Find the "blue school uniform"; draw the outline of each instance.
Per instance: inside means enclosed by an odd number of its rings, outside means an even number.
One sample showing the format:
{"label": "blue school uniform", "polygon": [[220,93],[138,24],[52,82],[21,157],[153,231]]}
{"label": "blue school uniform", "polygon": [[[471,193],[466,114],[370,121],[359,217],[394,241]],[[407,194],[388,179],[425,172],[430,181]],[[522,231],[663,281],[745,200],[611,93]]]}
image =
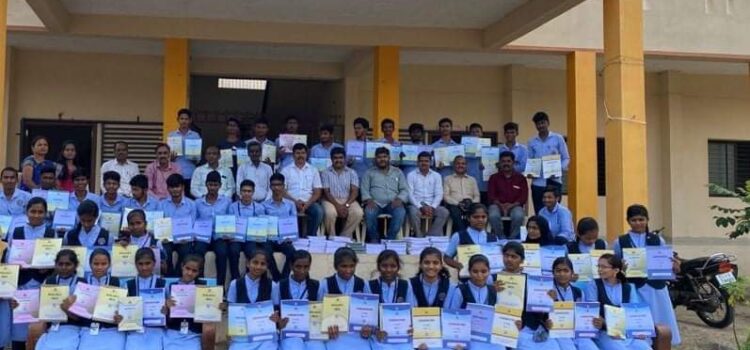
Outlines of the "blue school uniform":
{"label": "blue school uniform", "polygon": [[[369,286],[365,281],[358,277],[354,276],[348,280],[341,278],[337,273],[332,276],[325,278],[321,284],[319,291],[318,299],[321,301],[326,294],[337,294],[350,295],[353,293],[371,293]],[[326,346],[327,350],[338,350],[371,349],[369,339],[362,338],[359,333],[350,331],[346,333],[341,333],[337,339],[327,341]]]}
{"label": "blue school uniform", "polygon": [[[79,350],[121,350],[125,349],[126,337],[126,333],[118,331],[117,325],[112,323],[94,322],[90,320],[81,320],[81,327],[79,335],[80,339]],[[112,277],[108,274],[99,278],[91,276],[85,279],[85,283],[92,285],[120,287],[120,280],[116,277]],[[98,333],[95,331],[98,327]]]}
{"label": "blue school uniform", "polygon": [[[163,340],[165,333],[165,327],[151,327],[146,326],[142,332],[135,331],[127,332],[125,350],[162,350],[163,346]],[[140,289],[166,288],[166,281],[154,275],[151,276],[146,278],[140,277],[127,281],[128,296],[138,296]]]}
{"label": "blue school uniform", "polygon": [[[299,282],[290,277],[279,280],[280,300],[302,300],[317,301],[320,285],[319,281],[313,279],[309,279]],[[280,349],[285,350],[325,350],[325,342],[320,340],[309,340],[305,341],[299,338],[287,338],[280,341]]]}
{"label": "blue school uniform", "polygon": [[79,224],[71,230],[66,233],[63,239],[63,245],[76,246],[83,246],[90,249],[101,247],[102,248],[111,247],[113,242],[108,231],[96,225],[94,225],[88,232]]}
{"label": "blue school uniform", "polygon": [[[639,299],[634,286],[630,283],[624,284],[618,282],[612,285],[600,279],[597,279],[590,282],[585,293],[585,299],[589,302],[600,302],[600,317],[604,318],[604,305],[620,306],[625,303],[638,302]],[[651,347],[647,341],[636,339],[617,339],[607,336],[606,329],[602,329],[595,341],[601,350],[651,350]]]}
{"label": "blue school uniform", "polygon": [[425,281],[423,276],[420,274],[409,279],[409,299],[414,307],[434,307],[447,308],[452,298],[455,288],[455,284],[451,283],[449,278],[440,277],[432,283]]}
{"label": "blue school uniform", "polygon": [[[577,339],[569,339],[557,338],[554,339],[557,343],[560,350],[598,350],[598,348],[592,339],[579,338]],[[564,287],[555,284],[555,288],[557,295],[556,301],[564,301],[571,302],[569,301],[579,302],[583,301],[583,291],[578,287],[571,285]]]}
{"label": "blue school uniform", "polygon": [[[248,275],[244,275],[239,279],[231,281],[227,294],[227,301],[230,303],[239,303],[246,304],[271,300],[275,306],[279,305],[280,296],[278,284],[266,276],[264,276],[256,280],[251,279]],[[272,340],[250,342],[248,337],[231,337],[229,350],[274,350],[278,349],[278,339],[275,333]]]}
{"label": "blue school uniform", "polygon": [[[567,250],[567,254],[590,254],[592,250],[607,250],[607,244],[605,240],[599,239],[596,240],[593,245],[587,245],[582,242],[577,237],[575,241],[569,242],[566,245]],[[582,281],[578,280],[572,284],[582,290],[586,289],[588,281]],[[579,272],[573,271],[575,273]]]}
{"label": "blue school uniform", "polygon": [[[380,297],[379,303],[408,303],[413,305],[409,291],[411,287],[408,280],[398,279],[389,283],[385,282],[381,279],[369,280],[369,287],[373,294],[378,294]],[[402,344],[388,344],[378,341],[377,337],[373,336],[371,339],[371,345],[372,349],[392,350],[408,350],[412,349],[411,342]]]}
{"label": "blue school uniform", "polygon": [[[638,278],[636,279],[628,279],[628,282],[634,284],[640,298],[649,305],[652,315],[655,324],[664,324],[669,326],[672,331],[672,345],[677,345],[681,343],[681,338],[676,317],[665,281],[651,280],[644,278]],[[622,257],[622,248],[644,248],[647,246],[657,246],[666,244],[660,236],[650,233],[644,234],[630,231],[626,234],[619,237],[614,243],[613,248],[615,253],[618,257]]]}
{"label": "blue school uniform", "polygon": [[[201,344],[202,324],[194,322],[194,319],[178,318],[167,317],[167,329],[163,338],[163,350],[201,350]],[[196,280],[188,284],[205,285],[205,281],[201,280]],[[180,281],[175,284],[186,284]],[[182,330],[183,326],[186,326],[186,331]]]}
{"label": "blue school uniform", "polygon": [[[80,337],[79,335],[82,323],[80,319],[74,319],[69,315],[68,322],[52,323],[48,324],[47,330],[38,341],[35,350],[64,350],[77,349],[80,342]],[[67,278],[63,278],[57,275],[46,278],[45,284],[54,285],[65,285],[69,286],[69,295],[72,295],[79,280],[75,275]]]}
{"label": "blue school uniform", "polygon": [[[246,242],[243,240],[237,240],[231,242],[228,246],[229,270],[233,280],[240,277],[239,268],[239,261],[240,253],[244,252],[246,257],[251,255],[256,250],[256,242],[250,241]],[[253,201],[246,205],[239,200],[232,203],[228,209],[228,213],[243,218],[254,217],[266,214],[264,206],[260,203]],[[272,259],[268,262],[275,264],[275,260]],[[214,250],[217,255],[219,254],[214,246]]]}
{"label": "blue school uniform", "polygon": [[[468,280],[466,283],[460,284],[455,288],[448,309],[466,309],[467,303],[472,303],[490,305],[494,306],[497,300],[497,293],[494,286],[489,284],[482,286],[478,286]],[[500,347],[495,344],[476,342],[478,341],[470,341],[470,349],[475,350],[496,350]]]}

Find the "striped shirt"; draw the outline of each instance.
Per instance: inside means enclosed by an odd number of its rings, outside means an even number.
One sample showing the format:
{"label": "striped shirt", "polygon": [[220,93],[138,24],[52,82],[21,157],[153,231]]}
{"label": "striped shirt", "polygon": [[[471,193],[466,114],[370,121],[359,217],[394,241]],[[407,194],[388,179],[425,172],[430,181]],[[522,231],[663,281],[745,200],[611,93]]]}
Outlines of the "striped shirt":
{"label": "striped shirt", "polygon": [[348,167],[344,167],[341,171],[337,171],[332,167],[330,167],[321,173],[322,185],[323,189],[329,189],[331,195],[337,199],[348,199],[349,197],[351,186],[359,187],[359,179],[356,172],[352,169]]}

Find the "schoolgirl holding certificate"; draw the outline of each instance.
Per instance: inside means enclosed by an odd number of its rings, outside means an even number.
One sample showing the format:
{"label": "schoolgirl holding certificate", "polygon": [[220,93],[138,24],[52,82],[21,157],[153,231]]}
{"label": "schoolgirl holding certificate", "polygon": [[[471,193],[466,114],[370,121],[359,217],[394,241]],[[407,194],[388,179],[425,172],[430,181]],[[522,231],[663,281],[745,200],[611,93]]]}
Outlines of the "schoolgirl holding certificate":
{"label": "schoolgirl holding certificate", "polygon": [[601,331],[596,339],[596,342],[601,350],[650,350],[651,347],[648,342],[642,339],[618,339],[607,335],[606,328],[606,323],[604,317],[604,306],[608,305],[620,307],[626,303],[634,303],[640,301],[634,286],[627,282],[623,270],[623,261],[617,256],[610,254],[604,254],[598,259],[597,266],[600,278],[590,282],[585,293],[585,298],[588,302],[600,302],[600,317],[594,319],[594,326]]}
{"label": "schoolgirl holding certificate", "polygon": [[[167,329],[163,339],[164,350],[201,350],[201,344],[202,324],[194,322],[193,318],[171,318],[167,312]],[[192,254],[185,257],[182,263],[181,270],[181,278],[174,284],[181,285],[205,285],[205,281],[197,279],[200,274],[203,263],[203,257]],[[175,303],[174,299],[170,298],[167,301],[167,307],[173,307]]]}
{"label": "schoolgirl holding certificate", "polygon": [[[672,331],[672,345],[678,345],[681,341],[679,328],[666,284],[664,280],[650,280],[646,278],[629,278],[628,282],[634,284],[641,299],[649,305],[654,323],[667,324]],[[626,212],[627,221],[631,228],[629,232],[621,236],[614,242],[613,247],[615,253],[619,258],[623,258],[623,248],[646,248],[646,246],[658,246],[666,244],[659,235],[649,232],[648,226],[649,216],[646,207],[638,204],[629,206]],[[673,258],[672,270],[679,273],[680,265],[679,260]]]}
{"label": "schoolgirl holding certificate", "polygon": [[445,252],[445,264],[460,271],[464,267],[456,258],[459,245],[470,245],[483,244],[497,241],[496,233],[486,233],[488,215],[488,211],[486,206],[480,203],[474,203],[469,207],[468,214],[469,227],[466,230],[454,233],[451,237],[447,248]]}
{"label": "schoolgirl holding certificate", "polygon": [[[138,276],[134,279],[127,281],[128,296],[141,296],[141,290],[164,289],[166,285],[166,281],[154,274],[155,263],[156,259],[153,250],[147,247],[138,249],[135,256],[135,260]],[[163,326],[145,326],[143,332],[135,331],[128,332],[126,339],[126,350],[161,350],[165,330]],[[162,307],[162,313],[166,313],[166,307]],[[117,323],[122,320],[116,316]],[[147,315],[144,309],[144,318]]]}
{"label": "schoolgirl holding certificate", "polygon": [[[355,275],[356,267],[359,261],[357,255],[351,248],[346,247],[342,247],[337,249],[334,255],[334,268],[336,272],[333,276],[327,277],[321,284],[318,297],[319,301],[323,299],[326,294],[349,295],[353,293],[371,293],[369,286],[365,281]],[[351,332],[343,333],[339,333],[338,327],[330,327],[328,331],[330,340],[327,341],[326,348],[329,350],[339,350],[370,349],[369,337],[371,336],[372,327],[364,327],[360,333]]]}
{"label": "schoolgirl holding certificate", "polygon": [[[292,258],[291,265],[292,272],[290,276],[279,281],[280,300],[299,300],[318,301],[318,292],[320,288],[320,282],[310,278],[309,272],[312,261],[312,256],[307,250],[296,250]],[[281,340],[280,347],[283,350],[325,350],[325,342],[318,340],[304,340],[300,338],[289,338]],[[280,322],[280,329],[283,329],[288,319],[282,318]]]}
{"label": "schoolgirl holding certificate", "polygon": [[[452,309],[466,309],[468,303],[474,303],[494,306],[497,300],[497,292],[494,285],[487,284],[488,276],[490,276],[489,260],[483,255],[478,254],[471,257],[469,261],[469,267],[470,279],[464,283],[458,285],[452,297],[449,308]],[[471,341],[470,348],[474,350],[479,349],[497,349],[497,345],[486,343]]]}
{"label": "schoolgirl holding certificate", "polygon": [[[379,303],[413,303],[408,292],[410,290],[409,281],[399,278],[399,273],[401,266],[401,261],[398,255],[395,251],[387,249],[381,252],[378,256],[376,261],[378,271],[380,275],[378,279],[369,280],[369,287],[373,294],[379,295]],[[385,344],[384,340],[387,335],[384,331],[377,329],[371,343],[372,349],[378,349],[407,350],[411,349],[411,343],[397,344]]]}
{"label": "schoolgirl holding certificate", "polygon": [[443,255],[441,251],[433,247],[427,247],[420,253],[418,273],[410,279],[409,299],[412,303],[414,307],[447,307],[451,300],[452,295],[455,289],[455,285],[451,283],[449,271],[444,267],[442,259]]}
{"label": "schoolgirl holding certificate", "polygon": [[[555,301],[570,302],[583,302],[583,293],[581,289],[571,284],[574,271],[572,262],[566,257],[559,257],[553,263],[554,285],[555,289],[554,291]],[[596,344],[590,339],[582,338],[574,339],[556,338],[555,340],[561,350],[598,350]]]}
{"label": "schoolgirl holding certificate", "polygon": [[[117,324],[97,322],[90,320],[81,320],[80,343],[79,350],[123,350],[125,347],[126,337],[126,333],[118,331]],[[120,280],[116,277],[112,277],[108,272],[111,265],[111,258],[109,252],[102,248],[96,248],[89,257],[89,263],[91,270],[91,275],[84,279],[84,282],[90,285],[120,287]]]}
{"label": "schoolgirl holding certificate", "polygon": [[[46,331],[37,342],[36,347],[37,350],[66,350],[78,348],[80,339],[79,335],[81,328],[81,321],[78,317],[67,312],[67,310],[73,303],[74,299],[68,296],[59,307],[67,313],[68,320],[69,321],[49,323]],[[76,270],[79,263],[77,255],[72,250],[64,249],[57,253],[55,261],[55,274],[49,277],[45,281],[45,285],[64,285],[68,286],[69,296],[74,293],[76,285],[79,281],[76,275]]]}
{"label": "schoolgirl holding certificate", "polygon": [[589,254],[593,250],[603,250],[607,249],[607,242],[598,238],[599,228],[597,221],[590,217],[585,217],[580,219],[576,228],[576,240],[567,244],[568,254]]}
{"label": "schoolgirl holding certificate", "polygon": [[[45,224],[45,218],[47,215],[47,204],[45,200],[39,197],[32,197],[28,202],[25,207],[27,218],[27,223],[14,229],[12,235],[8,235],[7,239],[10,247],[5,251],[5,256],[2,260],[7,262],[9,257],[9,252],[12,248],[14,240],[34,240],[42,238],[56,238],[55,232]],[[28,334],[28,324],[12,324],[12,311],[14,300],[3,300],[0,304],[0,325],[1,329],[6,329],[11,328],[11,336],[12,344],[14,349],[25,349],[25,345]],[[19,273],[18,290],[39,289],[40,286],[50,274],[53,270],[27,269],[22,268]]]}
{"label": "schoolgirl holding certificate", "polygon": [[83,200],[76,210],[78,218],[77,222],[73,229],[66,233],[63,242],[64,245],[77,246],[83,246],[90,249],[96,247],[110,247],[113,243],[107,230],[96,225],[96,221],[99,215],[99,209],[96,203],[90,200]]}
{"label": "schoolgirl holding certificate", "polygon": [[156,239],[153,234],[147,231],[147,224],[145,211],[141,209],[134,209],[128,213],[126,218],[128,225],[127,231],[128,235],[121,236],[119,242],[122,246],[135,245],[140,249],[143,248],[150,248],[159,252],[160,256],[160,266],[153,266],[160,271],[162,276],[167,273],[166,254],[161,242]]}
{"label": "schoolgirl holding certificate", "polygon": [[[236,303],[247,304],[268,301],[272,301],[275,306],[279,305],[280,298],[278,284],[272,281],[268,274],[268,262],[271,257],[262,249],[257,249],[248,258],[246,264],[246,273],[239,279],[231,281],[227,293],[227,301],[230,303]],[[250,342],[249,337],[231,337],[229,350],[273,350],[278,349],[277,337],[275,333],[272,340],[267,340]],[[268,317],[273,322],[278,324],[280,315],[276,312]]]}

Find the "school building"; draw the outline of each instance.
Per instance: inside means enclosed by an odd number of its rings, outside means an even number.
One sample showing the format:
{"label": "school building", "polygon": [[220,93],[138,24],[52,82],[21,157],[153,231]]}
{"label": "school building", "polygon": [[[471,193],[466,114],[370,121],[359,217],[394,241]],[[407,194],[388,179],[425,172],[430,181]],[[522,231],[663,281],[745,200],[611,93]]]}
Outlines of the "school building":
{"label": "school building", "polygon": [[651,212],[651,228],[666,227],[666,235],[687,257],[724,250],[735,253],[748,241],[729,242],[712,223],[711,204],[738,205],[739,201],[710,194],[706,184],[713,181],[733,188],[750,178],[750,88],[748,81],[750,2],[730,0],[390,0],[368,1],[334,0],[297,1],[187,0],[0,0],[0,48],[1,98],[0,143],[8,146],[0,153],[0,163],[15,166],[29,151],[29,140],[35,135],[49,135],[53,160],[63,140],[73,138],[79,141],[79,153],[94,176],[101,163],[113,157],[112,143],[122,138],[130,142],[131,158],[144,164],[153,159],[153,145],[167,132],[176,128],[176,110],[190,107],[208,145],[224,138],[224,123],[227,117],[240,117],[247,126],[260,114],[270,117],[272,134],[278,133],[285,116],[293,114],[301,118],[301,129],[315,143],[318,126],[325,121],[336,124],[338,139],[352,137],[352,120],[360,115],[369,118],[377,135],[379,120],[392,117],[403,134],[410,123],[421,122],[434,133],[439,117],[452,117],[457,134],[474,122],[481,123],[488,135],[501,142],[504,122],[518,122],[523,143],[536,132],[530,117],[538,110],[551,115],[551,130],[566,135],[573,158],[567,177],[567,203],[577,217],[596,216],[610,239],[625,231],[624,209],[631,203],[646,203]]}

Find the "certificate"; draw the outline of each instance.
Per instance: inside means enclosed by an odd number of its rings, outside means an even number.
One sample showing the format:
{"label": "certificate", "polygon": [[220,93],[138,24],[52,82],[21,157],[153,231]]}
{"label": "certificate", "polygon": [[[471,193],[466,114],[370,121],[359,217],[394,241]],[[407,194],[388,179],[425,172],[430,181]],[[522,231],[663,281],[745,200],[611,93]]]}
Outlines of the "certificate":
{"label": "certificate", "polygon": [[247,227],[248,217],[236,217],[235,226],[235,230],[234,234],[232,238],[234,242],[245,242]]}
{"label": "certificate", "polygon": [[116,243],[112,248],[112,266],[111,270],[112,276],[121,277],[133,277],[138,275],[135,263],[135,255],[138,249],[137,245],[131,245],[124,247]]}
{"label": "certificate", "polygon": [[411,309],[411,304],[407,303],[388,303],[380,305],[380,329],[386,332],[386,336],[384,340],[385,344],[411,344],[411,337],[408,331],[412,328]]}
{"label": "certificate", "polygon": [[247,233],[246,240],[249,242],[265,242],[268,238],[268,234],[267,230],[268,224],[268,217],[247,217]]}
{"label": "certificate", "polygon": [[542,172],[545,179],[553,177],[560,178],[562,177],[562,171],[561,158],[559,154],[542,156]]}
{"label": "certificate", "polygon": [[516,322],[521,320],[521,317],[497,311],[494,314],[491,343],[511,348],[516,348],[518,340],[519,332]]}
{"label": "certificate", "polygon": [[267,240],[276,241],[279,239],[279,227],[278,220],[279,218],[275,216],[265,216],[268,225],[267,226],[266,230],[267,236]]}
{"label": "certificate", "polygon": [[592,268],[592,279],[596,279],[600,278],[599,274],[598,273],[598,269],[595,267],[598,265],[598,261],[601,256],[605,254],[614,254],[614,250],[591,250],[590,252]]}
{"label": "certificate", "polygon": [[408,165],[415,166],[417,165],[418,155],[422,150],[422,145],[403,144],[401,149],[401,153],[405,156],[401,159],[402,165]]}
{"label": "certificate", "polygon": [[542,169],[542,158],[528,158],[526,164],[523,174],[527,176],[531,176],[535,178],[541,177]]}
{"label": "certificate", "polygon": [[275,144],[271,144],[263,143],[261,146],[261,157],[262,161],[267,161],[272,163],[276,163],[277,155],[277,148]]}
{"label": "certificate", "polygon": [[162,308],[165,303],[165,290],[162,288],[153,288],[151,289],[139,289],[138,295],[142,298],[143,312],[143,324],[146,326],[164,326],[166,323],[166,317],[162,312]]}
{"label": "certificate", "polygon": [[171,218],[167,217],[168,218],[160,218],[155,220],[153,226],[153,230],[155,239],[162,241],[164,240],[171,241],[173,240],[172,229],[172,222]]}
{"label": "certificate", "polygon": [[530,312],[536,312],[547,313],[552,312],[554,301],[549,295],[549,291],[554,289],[552,277],[542,276],[528,276],[527,281],[527,289],[528,287],[526,302],[526,309]]}
{"label": "certificate", "polygon": [[349,328],[353,331],[359,332],[365,326],[369,326],[376,327],[378,324],[378,316],[379,296],[376,294],[354,293],[350,297],[349,318]]}
{"label": "certificate", "polygon": [[495,274],[501,272],[504,268],[503,258],[502,253],[502,247],[498,244],[489,243],[480,245],[481,249],[481,254],[485,256],[489,260],[490,264],[490,273]]}
{"label": "certificate", "polygon": [[293,338],[300,338],[304,340],[309,339],[310,323],[310,313],[309,302],[306,300],[282,300],[280,305],[281,317],[289,319],[286,327],[281,332],[282,339]]}
{"label": "certificate", "polygon": [[57,254],[60,250],[62,245],[62,239],[51,239],[43,238],[34,240],[35,243],[34,248],[34,254],[30,265],[35,268],[50,268],[55,266],[55,259]]}
{"label": "certificate", "polygon": [[196,285],[190,285],[172,284],[170,291],[170,297],[176,304],[170,308],[169,314],[170,318],[194,318],[196,299]]}
{"label": "certificate", "polygon": [[231,168],[233,167],[233,160],[234,152],[231,148],[229,149],[224,149],[220,150],[220,157],[219,161],[220,167]]}
{"label": "certificate", "polygon": [[441,330],[443,337],[443,348],[454,348],[458,345],[468,349],[471,339],[471,311],[467,310],[457,309],[452,310],[448,309],[442,309],[442,323]]}
{"label": "certificate", "polygon": [[196,286],[195,291],[194,321],[197,322],[207,323],[212,322],[221,322],[222,312],[220,308],[223,298],[223,286],[207,287],[209,286]]}
{"label": "certificate", "polygon": [[479,141],[479,137],[471,136],[462,136],[460,144],[465,147],[465,151],[466,157],[472,158],[476,158],[479,154],[480,150]]}
{"label": "certificate", "polygon": [[175,241],[191,241],[193,236],[193,223],[191,217],[171,217],[172,229],[172,236]]}
{"label": "certificate", "polygon": [[326,295],[323,299],[323,305],[321,327],[321,332],[327,332],[329,327],[338,326],[340,332],[349,332],[349,324],[348,320],[349,316],[349,307],[350,297],[346,295]]}
{"label": "certificate", "polygon": [[421,344],[425,344],[429,348],[442,348],[441,321],[441,308],[437,307],[420,307],[412,309],[412,335],[413,337],[412,348],[419,348]]}
{"label": "certificate", "polygon": [[246,304],[229,304],[228,307],[227,334],[230,337],[247,337],[247,324],[245,316],[245,308]]}
{"label": "certificate", "polygon": [[17,290],[14,294],[13,298],[17,301],[18,305],[13,311],[13,323],[17,324],[34,323],[39,321],[38,317],[40,306],[39,302],[40,300],[40,289],[29,289],[25,290]]}
{"label": "certificate", "polygon": [[100,287],[80,282],[77,284],[73,295],[76,297],[75,302],[70,307],[68,311],[71,313],[86,319],[92,319],[99,292]]}
{"label": "certificate", "polygon": [[554,302],[554,311],[549,314],[549,317],[552,322],[553,326],[549,331],[550,338],[568,338],[570,339],[575,338],[575,319],[574,314],[575,306],[575,302]]}
{"label": "certificate", "polygon": [[605,317],[607,328],[607,335],[616,338],[624,339],[626,332],[626,317],[624,309],[619,307],[608,305],[604,305]]}
{"label": "certificate", "polygon": [[524,243],[523,245],[525,252],[525,259],[522,265],[524,272],[530,275],[541,276],[541,253],[539,244]]}
{"label": "certificate", "polygon": [[494,174],[498,172],[497,165],[499,161],[500,149],[497,147],[483,147],[480,152],[481,162],[484,168],[482,171],[483,173],[483,181],[489,181],[489,178]]}
{"label": "certificate", "polygon": [[292,153],[293,147],[296,143],[307,144],[307,135],[295,134],[280,134],[278,140],[279,145],[280,145],[285,153]]}
{"label": "certificate", "polygon": [[69,285],[42,285],[40,289],[39,314],[39,320],[53,322],[65,322],[68,320],[67,315],[61,308],[62,301],[69,296]]}
{"label": "certificate", "polygon": [[214,229],[217,235],[222,236],[234,236],[236,228],[236,216],[232,215],[216,215],[215,218],[215,227]]}
{"label": "certificate", "polygon": [[310,322],[309,327],[309,340],[328,340],[328,329],[323,329],[322,326],[323,302],[309,302],[309,318]]}
{"label": "certificate", "polygon": [[93,319],[99,321],[114,324],[114,316],[118,308],[121,299],[127,297],[127,289],[108,286],[103,286],[99,288],[99,293],[93,313]]}
{"label": "certificate", "polygon": [[268,301],[259,302],[245,305],[245,313],[247,332],[250,342],[273,340],[276,333],[276,324],[270,320],[270,316],[274,314],[274,306],[272,301],[268,300]]}
{"label": "certificate", "polygon": [[356,140],[348,140],[345,145],[346,151],[346,155],[350,157],[360,157],[358,158],[364,157],[365,153],[365,142]]}
{"label": "certificate", "polygon": [[48,211],[53,212],[59,209],[66,210],[68,209],[71,194],[69,192],[61,191],[55,191],[51,190],[47,192],[47,198],[46,198],[48,206]]}
{"label": "certificate", "polygon": [[471,311],[472,318],[471,327],[471,340],[477,342],[489,344],[491,340],[494,316],[495,311],[494,306],[482,304],[468,303],[465,309]]}
{"label": "certificate", "polygon": [[671,245],[664,245],[660,246],[646,246],[647,262],[647,270],[648,278],[654,280],[670,280],[674,279],[674,274],[672,268],[673,249]]}
{"label": "certificate", "polygon": [[19,265],[24,268],[30,267],[34,253],[35,241],[33,240],[13,240],[12,239],[7,262],[10,264],[15,264]]}
{"label": "certificate", "polygon": [[402,163],[401,162],[400,156],[402,152],[402,146],[391,145],[390,151],[391,163],[393,165],[399,166],[398,165]]}
{"label": "certificate", "polygon": [[294,240],[298,238],[298,231],[297,216],[290,216],[288,217],[278,218],[278,232],[279,240],[290,239]]}
{"label": "certificate", "polygon": [[202,139],[184,139],[185,152],[185,156],[191,158],[197,159],[201,157],[202,151]]}
{"label": "certificate", "polygon": [[9,215],[0,215],[0,239],[5,240],[7,237],[7,233],[11,231],[11,225],[13,221],[13,217]]}
{"label": "certificate", "polygon": [[183,147],[182,136],[169,136],[167,139],[167,143],[171,151],[179,156],[180,156],[184,155]]}
{"label": "certificate", "polygon": [[[625,272],[627,278],[647,278],[647,271],[646,248],[623,248],[622,250],[624,263],[627,263],[627,268]],[[671,270],[671,264],[670,267]]]}
{"label": "certificate", "polygon": [[366,153],[366,158],[370,159],[374,159],[375,158],[375,154],[377,149],[383,147],[387,148],[390,152],[391,146],[391,145],[387,143],[383,142],[369,141],[365,143]]}
{"label": "certificate", "polygon": [[71,210],[58,210],[54,212],[52,228],[57,230],[58,229],[69,230],[73,228],[75,224],[76,220],[76,212]]}
{"label": "certificate", "polygon": [[592,280],[592,265],[591,258],[590,254],[569,254],[568,257],[571,261],[573,265],[573,272],[578,275],[578,282],[587,282]]}
{"label": "certificate", "polygon": [[237,162],[238,166],[245,164],[250,162],[250,160],[247,149],[245,148],[239,148],[236,150]]}
{"label": "certificate", "polygon": [[117,310],[119,315],[122,317],[122,321],[118,325],[118,331],[143,331],[143,306],[141,297],[125,297],[120,300]]}
{"label": "certificate", "polygon": [[154,231],[154,226],[156,219],[161,219],[165,216],[164,215],[163,211],[145,211],[145,216],[147,223],[147,229],[150,233]]}
{"label": "certificate", "polygon": [[13,297],[17,289],[20,268],[19,265],[14,265],[0,264],[0,298],[6,299]]}
{"label": "certificate", "polygon": [[[193,225],[192,232],[194,234],[195,240],[201,242],[210,243],[213,233],[213,224],[212,220],[196,220]],[[232,232],[234,229],[234,224],[232,227]],[[181,238],[177,240],[182,240]]]}
{"label": "certificate", "polygon": [[556,259],[560,257],[565,257],[567,253],[567,249],[565,246],[557,245],[552,245],[548,246],[542,247],[540,249],[542,276],[553,276],[553,264]]}
{"label": "certificate", "polygon": [[99,225],[105,229],[112,235],[116,236],[119,232],[120,224],[122,216],[120,213],[110,213],[100,212]]}
{"label": "certificate", "polygon": [[439,166],[442,164],[442,166],[451,166],[456,156],[464,156],[464,145],[453,145],[449,146],[434,148],[435,158],[435,164]]}
{"label": "certificate", "polygon": [[332,164],[332,160],[329,158],[312,158],[312,156],[309,160],[310,164],[320,172],[320,171],[324,171],[329,168]]}
{"label": "certificate", "polygon": [[468,267],[470,258],[475,255],[480,254],[482,250],[481,246],[477,245],[458,245],[457,248],[457,260],[461,263],[463,267],[459,272],[459,277],[469,277],[469,272]]}
{"label": "certificate", "polygon": [[526,282],[526,275],[522,274],[517,274],[499,273],[496,280],[504,282],[504,287],[503,291],[497,293],[497,297],[496,310],[499,310],[504,313],[517,316],[521,316],[524,309],[524,305]]}
{"label": "certificate", "polygon": [[648,338],[651,338],[655,336],[655,329],[653,320],[649,305],[645,303],[627,303],[623,305],[626,316],[626,331],[625,333],[627,338],[634,338],[640,336],[644,336]]}
{"label": "certificate", "polygon": [[595,338],[599,335],[599,330],[593,326],[593,318],[600,318],[600,306],[598,302],[579,302],[575,304],[575,310],[574,314],[575,318],[575,338]]}

